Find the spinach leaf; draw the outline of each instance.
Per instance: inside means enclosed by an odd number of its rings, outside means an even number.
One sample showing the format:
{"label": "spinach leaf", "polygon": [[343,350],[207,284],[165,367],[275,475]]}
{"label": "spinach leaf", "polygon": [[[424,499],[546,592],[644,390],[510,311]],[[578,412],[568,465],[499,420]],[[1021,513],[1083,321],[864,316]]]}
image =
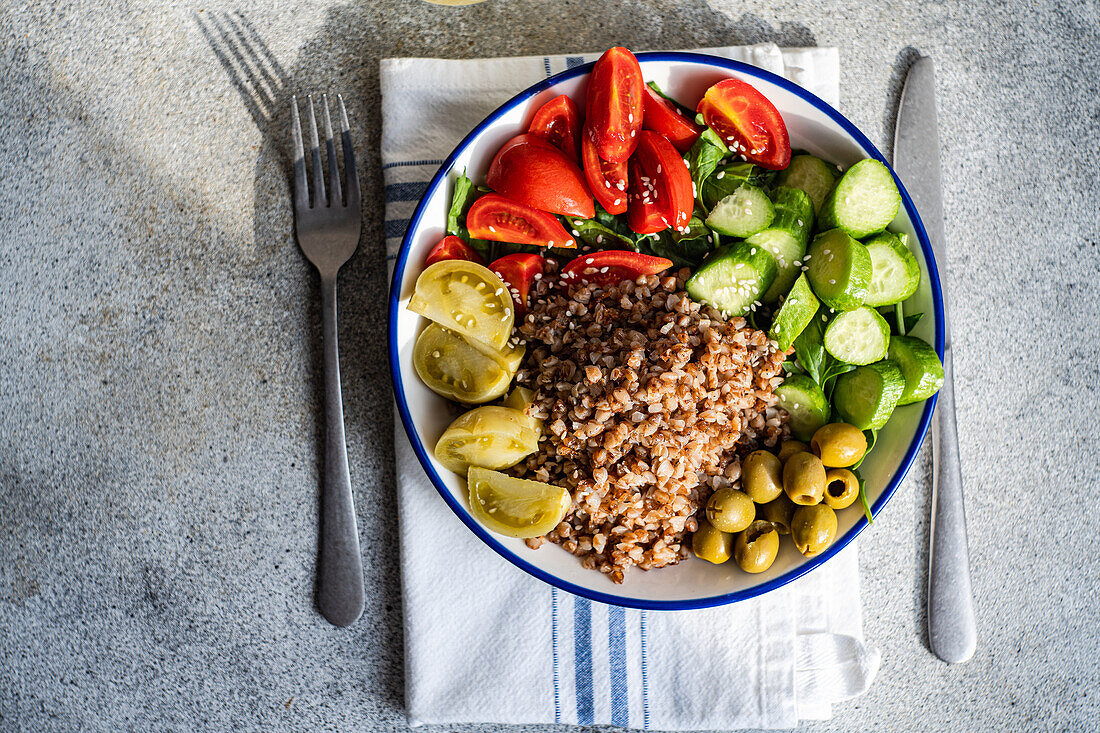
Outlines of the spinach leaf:
{"label": "spinach leaf", "polygon": [[904,319],[904,333],[907,334],[911,332],[923,316],[923,313],[918,313],[905,316]]}
{"label": "spinach leaf", "polygon": [[767,170],[748,162],[738,160],[734,160],[716,168],[701,184],[697,184],[699,199],[704,206],[709,210],[714,207],[717,202],[729,195],[743,183],[747,183],[762,189],[768,189],[775,180],[775,172]]}
{"label": "spinach leaf", "polygon": [[[622,249],[638,251],[635,241],[595,219],[578,219],[570,217],[563,217],[564,224],[568,230],[575,232],[577,237],[586,244],[595,249]],[[612,215],[602,212],[608,217],[614,218]]]}
{"label": "spinach leaf", "polygon": [[891,333],[895,335],[908,335],[921,319],[924,313],[920,313],[904,315],[903,304],[899,303],[892,306],[885,306],[878,309],[879,313],[886,319],[890,325]]}
{"label": "spinach leaf", "polygon": [[827,400],[832,401],[832,390],[835,385],[835,379],[842,374],[853,370],[857,367],[853,365],[838,361],[830,356],[826,356],[827,365],[822,374],[822,378],[821,387],[826,396]]}
{"label": "spinach leaf", "polygon": [[463,172],[455,180],[451,206],[448,215],[447,234],[462,236],[466,239],[470,239],[465,227],[465,218],[471,206],[479,195],[475,188],[471,179]]}
{"label": "spinach leaf", "polygon": [[635,251],[639,250],[639,242],[647,236],[638,234],[631,230],[623,218],[609,213],[596,202],[593,220],[607,228],[617,235],[624,247]]}
{"label": "spinach leaf", "polygon": [[781,363],[781,365],[786,374],[802,374],[804,372],[794,360],[788,359]]}
{"label": "spinach leaf", "polygon": [[[707,139],[706,131],[695,142],[689,150],[686,158],[690,174],[694,183],[698,201],[703,204],[702,193],[704,184],[727,153],[725,146],[716,145]],[[711,132],[708,127],[707,132]]]}
{"label": "spinach leaf", "polygon": [[816,383],[821,385],[827,355],[823,343],[823,338],[826,322],[825,308],[823,306],[794,342],[795,355],[799,364]]}
{"label": "spinach leaf", "polygon": [[659,233],[659,239],[643,239],[641,243],[648,247],[653,254],[670,259],[677,268],[684,267],[697,268],[714,248],[713,237],[701,218],[696,213],[689,221],[686,232],[679,232],[670,229]]}

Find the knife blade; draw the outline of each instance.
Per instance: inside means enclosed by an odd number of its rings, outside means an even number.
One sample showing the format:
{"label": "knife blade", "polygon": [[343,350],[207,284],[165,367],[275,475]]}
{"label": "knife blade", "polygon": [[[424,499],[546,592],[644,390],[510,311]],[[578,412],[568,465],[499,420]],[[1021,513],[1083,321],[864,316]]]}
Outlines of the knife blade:
{"label": "knife blade", "polygon": [[[932,424],[933,469],[927,612],[929,642],[933,652],[944,661],[951,663],[966,662],[975,652],[977,639],[976,622],[970,571],[961,468],[959,456],[953,385],[952,354],[947,290],[941,278],[944,306],[944,383],[940,390]],[[927,232],[940,272],[945,272],[947,262],[944,220],[942,176],[933,62],[930,57],[921,57],[910,67],[901,96],[894,139],[894,168],[910,194]]]}

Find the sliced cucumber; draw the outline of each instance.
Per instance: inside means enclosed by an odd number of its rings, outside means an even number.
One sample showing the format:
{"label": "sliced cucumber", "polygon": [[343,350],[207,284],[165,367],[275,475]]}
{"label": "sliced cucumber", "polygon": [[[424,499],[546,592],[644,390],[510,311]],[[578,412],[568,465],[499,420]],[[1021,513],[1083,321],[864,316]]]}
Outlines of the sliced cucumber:
{"label": "sliced cucumber", "polygon": [[764,249],[742,242],[716,251],[694,274],[685,285],[688,294],[695,300],[706,303],[729,315],[743,315],[771,284],[775,277],[776,267],[773,257]]}
{"label": "sliced cucumber", "polygon": [[886,424],[905,388],[905,381],[900,369],[893,361],[886,360],[858,367],[854,370],[840,375],[836,380],[833,392],[833,403],[838,416],[844,421],[862,430],[877,430]]}
{"label": "sliced cucumber", "polygon": [[760,189],[748,183],[742,183],[732,193],[725,197],[714,206],[706,220],[707,226],[722,234],[742,238],[748,237],[768,227],[774,218],[774,206],[766,194]]}
{"label": "sliced cucumber", "polygon": [[831,320],[826,329],[823,340],[826,351],[836,359],[842,362],[859,366],[874,363],[886,357],[890,341],[890,329],[888,323],[876,310],[866,307],[861,307],[854,310],[841,313]]}
{"label": "sliced cucumber", "polygon": [[802,374],[789,375],[775,391],[778,398],[778,405],[789,413],[789,425],[793,436],[799,440],[808,442],[819,428],[828,423],[830,415],[829,404],[822,390],[811,378]]}
{"label": "sliced cucumber", "polygon": [[838,172],[835,167],[816,157],[808,154],[800,154],[792,157],[790,164],[779,175],[777,182],[780,186],[794,187],[802,190],[807,193],[812,202],[814,213],[820,211],[825,199],[835,186]]}
{"label": "sliced cucumber", "polygon": [[[768,170],[742,160],[736,160],[719,165],[704,179],[699,192],[700,200],[709,212],[719,201],[732,193],[743,183],[748,183],[762,189],[769,189],[776,176],[776,172]],[[701,139],[706,139],[705,132]]]}
{"label": "sliced cucumber", "polygon": [[807,276],[816,295],[828,306],[837,310],[853,310],[861,305],[865,296],[871,279],[872,263],[866,248],[839,229],[832,229],[816,236],[808,249]]}
{"label": "sliced cucumber", "polygon": [[804,274],[798,277],[775,317],[769,332],[770,337],[776,340],[782,350],[790,348],[793,343],[815,316],[820,306],[820,302],[814,295]]}
{"label": "sliced cucumber", "polygon": [[893,336],[890,340],[888,355],[889,359],[897,363],[904,378],[905,386],[897,405],[905,405],[924,400],[936,393],[944,382],[944,370],[937,354],[931,346],[919,338],[904,336]]}
{"label": "sliced cucumber", "polygon": [[818,228],[823,230],[838,227],[856,239],[861,239],[871,234],[883,231],[894,219],[900,206],[900,195],[892,175],[883,163],[874,159],[865,159],[858,162],[846,171],[830,194],[826,198],[818,214]]}
{"label": "sliced cucumber", "polygon": [[762,298],[763,302],[772,303],[788,292],[799,273],[813,223],[813,207],[808,195],[800,189],[780,186],[773,195],[775,215],[769,228],[750,237],[747,241],[768,250],[776,257],[777,267],[776,279]]}
{"label": "sliced cucumber", "polygon": [[920,269],[916,258],[908,248],[897,236],[890,232],[882,232],[865,243],[872,262],[872,274],[867,293],[864,299],[864,304],[875,307],[890,305],[907,300],[916,290],[920,281]]}

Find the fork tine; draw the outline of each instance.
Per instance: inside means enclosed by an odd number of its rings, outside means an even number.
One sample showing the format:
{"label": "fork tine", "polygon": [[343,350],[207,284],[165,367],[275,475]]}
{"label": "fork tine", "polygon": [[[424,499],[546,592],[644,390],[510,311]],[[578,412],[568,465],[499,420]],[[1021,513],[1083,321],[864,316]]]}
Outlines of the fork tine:
{"label": "fork tine", "polygon": [[315,208],[327,206],[327,199],[319,143],[312,93],[308,96],[309,106],[309,116],[311,139],[310,156],[311,160],[313,189],[313,207]]}
{"label": "fork tine", "polygon": [[302,133],[296,96],[292,96],[292,102],[291,106],[292,118],[293,158],[295,208],[309,208],[309,193],[304,156]]}
{"label": "fork tine", "polygon": [[343,98],[341,94],[336,94],[339,102],[341,118],[341,142],[344,158],[346,187],[347,191],[347,207],[358,209],[361,205],[360,192],[360,186],[350,133],[350,128]]}
{"label": "fork tine", "polygon": [[328,164],[328,183],[330,199],[333,206],[342,206],[343,202],[338,163],[337,164],[335,145],[333,137],[327,94],[322,94],[323,117],[325,138],[326,156]]}

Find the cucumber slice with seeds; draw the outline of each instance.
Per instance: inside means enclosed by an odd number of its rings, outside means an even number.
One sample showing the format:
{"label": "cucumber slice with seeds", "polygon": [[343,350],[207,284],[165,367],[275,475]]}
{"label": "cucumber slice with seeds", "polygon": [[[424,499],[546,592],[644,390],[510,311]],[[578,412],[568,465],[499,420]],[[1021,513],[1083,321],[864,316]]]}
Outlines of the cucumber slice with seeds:
{"label": "cucumber slice with seeds", "polygon": [[833,402],[837,415],[844,421],[862,430],[877,430],[884,426],[890,417],[905,387],[905,381],[901,371],[894,361],[886,360],[859,367],[838,377],[833,391]]}
{"label": "cucumber slice with seeds", "polygon": [[789,349],[793,343],[815,316],[820,306],[820,302],[814,295],[806,278],[804,274],[798,277],[775,317],[768,335],[776,340],[782,350]]}
{"label": "cucumber slice with seeds", "polygon": [[826,198],[819,212],[818,229],[840,228],[858,240],[884,230],[894,220],[900,206],[900,195],[892,175],[883,163],[874,159],[865,159],[858,162],[846,171],[830,194]]}
{"label": "cucumber slice with seeds", "polygon": [[777,180],[778,185],[797,188],[803,190],[809,197],[812,202],[814,213],[820,211],[827,196],[835,186],[838,172],[835,167],[816,157],[808,154],[800,154],[792,157],[791,161],[787,168],[781,172]]}
{"label": "cucumber slice with seeds", "polygon": [[872,270],[871,278],[864,301],[865,305],[876,307],[891,305],[906,300],[917,290],[920,280],[920,269],[916,258],[908,248],[897,236],[890,232],[883,232],[868,240],[865,245],[871,258]]}
{"label": "cucumber slice with seeds", "polygon": [[874,363],[886,357],[890,341],[890,329],[888,323],[876,310],[866,307],[861,307],[854,310],[841,313],[831,320],[826,328],[823,339],[825,350],[832,356],[842,362],[859,366]]}
{"label": "cucumber slice with seeds", "polygon": [[788,291],[799,274],[813,222],[813,206],[808,195],[799,188],[781,187],[775,190],[774,199],[775,216],[769,228],[748,238],[749,243],[765,248],[775,256],[777,265],[777,275],[772,285],[760,299],[767,303],[775,302]]}
{"label": "cucumber slice with seeds", "polygon": [[741,242],[713,253],[685,284],[685,289],[694,300],[706,303],[729,315],[743,315],[770,285],[775,278],[776,268],[774,259],[766,250]]}
{"label": "cucumber slice with seeds", "polygon": [[807,276],[816,295],[828,306],[837,310],[853,310],[861,305],[868,289],[872,271],[872,263],[866,248],[839,229],[832,229],[815,237],[808,250]]}
{"label": "cucumber slice with seeds", "polygon": [[778,400],[778,405],[789,413],[789,425],[793,436],[799,440],[808,442],[819,428],[828,423],[830,414],[829,404],[821,388],[808,375],[794,374],[787,377],[783,383],[774,390]]}
{"label": "cucumber slice with seeds", "polygon": [[774,206],[764,191],[748,183],[743,183],[730,194],[717,203],[706,219],[707,226],[722,234],[740,238],[748,237],[768,227],[774,218]]}
{"label": "cucumber slice with seeds", "polygon": [[944,379],[944,370],[938,356],[932,346],[917,337],[893,336],[890,340],[888,357],[898,365],[904,378],[905,387],[898,401],[899,406],[921,401],[930,397],[942,386]]}

